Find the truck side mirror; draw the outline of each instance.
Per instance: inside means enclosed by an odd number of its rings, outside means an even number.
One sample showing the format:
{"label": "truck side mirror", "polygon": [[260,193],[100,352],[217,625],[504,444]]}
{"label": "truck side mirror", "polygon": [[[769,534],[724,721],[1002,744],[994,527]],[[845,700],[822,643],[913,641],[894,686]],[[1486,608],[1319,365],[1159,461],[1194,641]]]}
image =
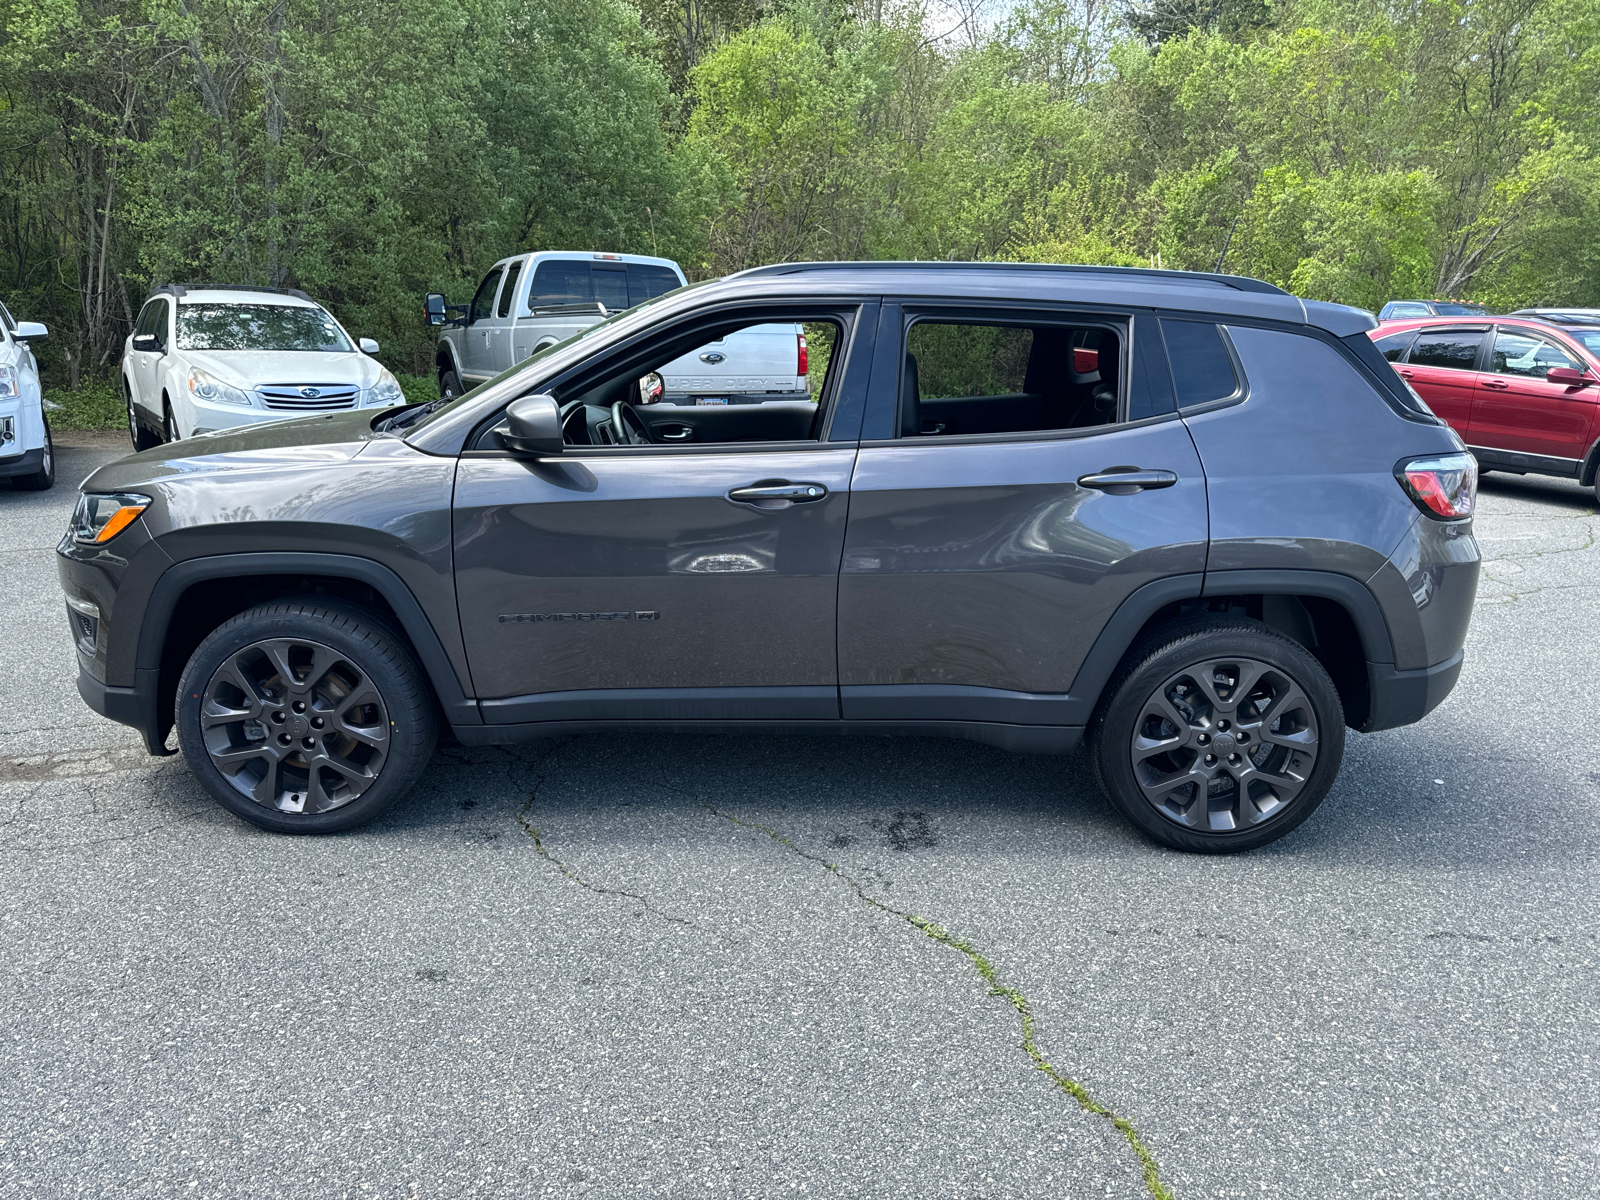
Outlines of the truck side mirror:
{"label": "truck side mirror", "polygon": [[564,448],[559,407],[554,397],[547,394],[537,394],[514,401],[507,409],[507,429],[497,431],[497,437],[505,448],[519,455],[540,456],[559,454]]}
{"label": "truck side mirror", "polygon": [[429,293],[425,295],[424,313],[426,326],[440,326],[444,324],[446,317],[446,302],[443,293]]}

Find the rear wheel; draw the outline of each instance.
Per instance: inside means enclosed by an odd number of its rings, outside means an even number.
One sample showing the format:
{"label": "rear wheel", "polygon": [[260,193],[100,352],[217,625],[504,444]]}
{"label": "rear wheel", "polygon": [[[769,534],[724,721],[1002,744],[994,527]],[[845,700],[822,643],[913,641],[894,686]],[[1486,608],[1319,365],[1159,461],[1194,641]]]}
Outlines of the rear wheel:
{"label": "rear wheel", "polygon": [[192,771],[214,797],[233,813],[262,828],[285,833],[336,833],[370,822],[396,802],[415,782],[432,754],[437,735],[435,710],[418,666],[399,635],[376,614],[351,606],[309,600],[275,602],[250,609],[224,623],[200,644],[181,675],[175,710],[180,744]]}
{"label": "rear wheel", "polygon": [[40,491],[52,488],[55,478],[55,468],[52,435],[46,418],[44,422],[44,440],[42,450],[41,467],[37,472],[13,477],[13,486],[19,489]]}
{"label": "rear wheel", "polygon": [[1344,745],[1343,712],[1338,693],[1322,665],[1298,644],[1253,621],[1206,621],[1162,631],[1136,648],[1113,679],[1090,728],[1090,751],[1098,782],[1118,809],[1151,838],[1175,849],[1204,853],[1234,853],[1268,844],[1295,828],[1321,804],[1338,772]]}
{"label": "rear wheel", "polygon": [[465,393],[460,380],[455,371],[448,369],[440,373],[439,380],[440,399],[453,399]]}

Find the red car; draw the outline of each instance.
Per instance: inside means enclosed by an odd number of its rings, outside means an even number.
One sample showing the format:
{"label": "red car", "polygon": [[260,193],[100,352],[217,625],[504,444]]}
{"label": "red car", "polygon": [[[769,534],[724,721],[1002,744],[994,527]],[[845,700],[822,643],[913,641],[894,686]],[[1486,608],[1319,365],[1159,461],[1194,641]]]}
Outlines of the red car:
{"label": "red car", "polygon": [[1473,319],[1431,317],[1388,322],[1369,333],[1379,349],[1430,407],[1462,436],[1484,470],[1574,478],[1600,493],[1595,477],[1600,460],[1600,323],[1559,324],[1547,319],[1508,316]]}

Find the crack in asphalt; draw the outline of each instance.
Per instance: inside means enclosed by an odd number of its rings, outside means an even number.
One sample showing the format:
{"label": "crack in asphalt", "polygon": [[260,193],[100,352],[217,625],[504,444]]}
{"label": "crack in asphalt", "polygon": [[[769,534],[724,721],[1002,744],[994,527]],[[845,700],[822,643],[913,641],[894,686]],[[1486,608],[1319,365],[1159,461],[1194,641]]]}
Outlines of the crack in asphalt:
{"label": "crack in asphalt", "polygon": [[[546,770],[540,772],[527,792],[528,800],[514,816],[519,826],[532,840],[536,854],[552,865],[567,879],[596,894],[622,897],[632,900],[641,905],[643,912],[674,924],[704,932],[715,932],[685,918],[674,915],[657,907],[646,897],[638,893],[595,883],[578,874],[569,864],[554,855],[544,844],[540,829],[532,824],[528,818],[539,792],[552,772]],[[548,762],[565,743],[554,745],[532,765],[540,766]],[[508,767],[508,773],[516,768],[514,764]],[[515,761],[519,761],[515,755],[510,755]]]}
{"label": "crack in asphalt", "polygon": [[[1139,1161],[1145,1186],[1153,1200],[1173,1200],[1173,1193],[1160,1179],[1155,1159],[1130,1121],[1100,1102],[1085,1087],[1049,1062],[1037,1042],[1032,1004],[1020,989],[1003,981],[988,958],[966,941],[938,923],[907,910],[893,907],[869,893],[863,885],[838,865],[804,849],[777,829],[721,811],[699,796],[691,797],[713,815],[743,828],[759,832],[796,855],[823,868],[850,887],[861,901],[880,911],[906,921],[929,938],[964,955],[988,985],[990,995],[1004,998],[1017,1014],[1022,1026],[1022,1046],[1036,1070],[1047,1076],[1057,1088],[1072,1098],[1086,1114],[1107,1118],[1123,1137]],[[692,795],[667,783],[662,785],[682,795]]]}

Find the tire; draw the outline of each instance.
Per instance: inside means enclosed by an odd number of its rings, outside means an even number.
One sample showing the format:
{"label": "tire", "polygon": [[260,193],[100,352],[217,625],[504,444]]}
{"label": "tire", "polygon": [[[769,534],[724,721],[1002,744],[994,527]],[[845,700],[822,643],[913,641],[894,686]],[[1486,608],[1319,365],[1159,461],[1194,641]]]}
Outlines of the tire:
{"label": "tire", "polygon": [[1289,833],[1321,805],[1338,772],[1344,748],[1344,716],[1338,692],[1322,665],[1301,645],[1254,621],[1220,618],[1163,628],[1133,647],[1110,683],[1090,725],[1088,749],[1097,781],[1115,807],[1151,839],[1175,849],[1200,853],[1232,853],[1259,848]]}
{"label": "tire", "polygon": [[375,820],[409,790],[429,761],[437,741],[438,725],[433,697],[402,636],[379,615],[356,606],[315,598],[266,603],[231,618],[204,639],[182,671],[174,708],[180,745],[192,772],[221,805],[253,825],[280,833],[337,833]]}
{"label": "tire", "polygon": [[168,444],[176,443],[182,438],[169,400],[163,399],[163,419],[162,442]]}
{"label": "tire", "polygon": [[137,452],[153,448],[161,443],[161,439],[147,429],[140,419],[129,386],[124,382],[125,400],[130,438],[134,451]]}
{"label": "tire", "polygon": [[441,399],[452,399],[464,395],[464,389],[458,376],[453,369],[447,369],[439,374],[439,390]]}
{"label": "tire", "polygon": [[39,471],[29,474],[12,477],[13,486],[17,489],[31,491],[43,491],[52,487],[55,480],[55,465],[52,434],[45,418],[42,464]]}

